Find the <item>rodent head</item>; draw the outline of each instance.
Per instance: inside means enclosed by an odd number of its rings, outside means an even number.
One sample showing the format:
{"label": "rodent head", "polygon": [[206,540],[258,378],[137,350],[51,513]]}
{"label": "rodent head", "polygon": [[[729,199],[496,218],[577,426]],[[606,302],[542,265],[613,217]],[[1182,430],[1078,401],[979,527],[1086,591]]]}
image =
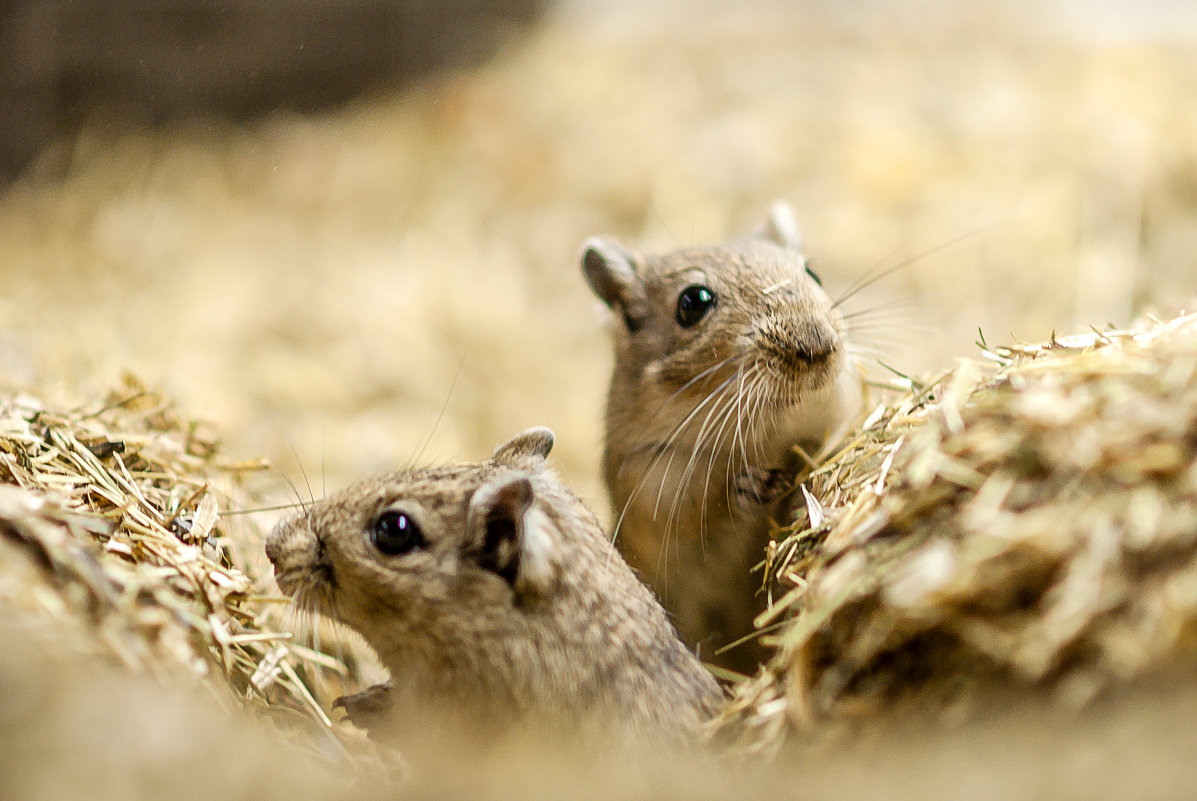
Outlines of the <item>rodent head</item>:
{"label": "rodent head", "polygon": [[760,375],[769,391],[769,403],[784,405],[795,403],[803,393],[817,391],[835,378],[844,363],[844,322],[799,249],[800,239],[789,208],[779,203],[762,229],[753,237],[713,247],[683,249],[659,255],[641,255],[604,236],[589,239],[583,247],[582,270],[594,293],[611,308],[619,320],[617,336],[621,365],[634,381],[673,392],[701,395],[740,374],[746,386],[750,377]]}
{"label": "rodent head", "polygon": [[511,628],[504,615],[511,608],[552,594],[560,572],[558,532],[535,502],[546,479],[544,461],[554,441],[548,428],[527,430],[499,447],[488,462],[412,470],[354,484],[276,525],[266,544],[266,554],[275,567],[277,583],[302,608],[339,620],[362,632],[380,654],[393,645],[410,645],[418,651],[423,643],[467,639],[490,626]]}

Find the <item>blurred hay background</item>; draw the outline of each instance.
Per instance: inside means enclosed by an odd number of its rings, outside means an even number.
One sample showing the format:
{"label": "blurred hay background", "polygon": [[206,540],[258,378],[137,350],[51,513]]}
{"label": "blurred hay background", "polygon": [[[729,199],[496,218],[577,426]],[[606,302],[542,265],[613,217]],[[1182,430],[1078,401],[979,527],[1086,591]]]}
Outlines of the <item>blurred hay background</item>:
{"label": "blurred hay background", "polygon": [[821,271],[834,291],[878,264],[914,260],[857,308],[896,297],[918,301],[911,313],[872,335],[906,371],[935,368],[970,350],[979,327],[995,340],[1128,322],[1141,307],[1173,311],[1191,297],[1197,244],[1197,58],[1181,23],[1138,35],[1129,22],[1100,37],[1096,10],[1077,22],[1039,6],[876,2],[847,11],[831,4],[755,2],[734,4],[571,2],[552,7],[538,31],[487,66],[434,78],[318,115],[279,113],[247,124],[205,119],[146,129],[105,113],[52,145],[0,198],[1,377],[7,386],[98,390],[128,367],[211,421],[246,455],[267,455],[302,484],[294,453],[319,487],[407,461],[478,457],[511,432],[531,424],[550,424],[560,436],[556,456],[567,478],[602,507],[596,465],[608,354],[602,314],[576,274],[576,248],[585,235],[607,231],[649,248],[712,241],[750,229],[772,198],[794,203]]}

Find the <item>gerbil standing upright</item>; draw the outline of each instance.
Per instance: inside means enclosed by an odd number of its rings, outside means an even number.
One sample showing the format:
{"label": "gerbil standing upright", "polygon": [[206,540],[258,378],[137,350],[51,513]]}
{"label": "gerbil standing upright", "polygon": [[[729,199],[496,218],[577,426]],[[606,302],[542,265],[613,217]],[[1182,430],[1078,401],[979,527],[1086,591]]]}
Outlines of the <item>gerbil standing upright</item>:
{"label": "gerbil standing upright", "polygon": [[778,203],[756,235],[717,246],[682,249],[659,255],[642,255],[605,236],[584,243],[581,270],[594,292],[614,312],[615,364],[607,401],[604,476],[612,504],[617,546],[669,608],[683,637],[705,660],[743,671],[753,671],[762,653],[756,646],[740,646],[717,656],[715,650],[751,633],[753,617],[763,608],[760,574],[751,569],[764,558],[773,520],[781,521],[789,503],[782,496],[803,463],[795,445],[810,455],[845,427],[861,404],[861,377],[848,355],[844,319],[801,254],[798,230],[788,206]]}

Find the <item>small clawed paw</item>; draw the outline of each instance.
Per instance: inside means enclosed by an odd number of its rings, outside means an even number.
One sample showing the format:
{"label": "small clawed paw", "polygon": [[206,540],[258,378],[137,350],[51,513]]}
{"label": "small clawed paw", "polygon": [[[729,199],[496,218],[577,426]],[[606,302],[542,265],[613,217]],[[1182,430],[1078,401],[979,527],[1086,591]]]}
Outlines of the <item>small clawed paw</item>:
{"label": "small clawed paw", "polygon": [[793,477],[789,472],[778,469],[766,469],[751,467],[736,476],[735,487],[737,497],[742,503],[753,504],[764,504],[772,502],[787,492],[791,487]]}
{"label": "small clawed paw", "polygon": [[346,711],[348,719],[357,727],[368,731],[381,725],[388,714],[391,704],[390,693],[393,687],[389,682],[376,685],[356,694],[338,697],[333,703],[333,708],[340,707]]}

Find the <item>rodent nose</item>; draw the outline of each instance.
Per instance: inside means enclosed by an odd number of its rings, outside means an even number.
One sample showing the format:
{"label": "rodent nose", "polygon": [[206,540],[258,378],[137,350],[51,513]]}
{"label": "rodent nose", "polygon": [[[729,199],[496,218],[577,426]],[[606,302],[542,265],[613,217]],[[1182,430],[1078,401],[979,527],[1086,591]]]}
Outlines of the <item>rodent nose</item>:
{"label": "rodent nose", "polygon": [[277,561],[279,557],[284,537],[283,532],[283,523],[276,524],[265,543],[265,552],[268,559],[272,565],[277,565]]}
{"label": "rodent nose", "polygon": [[803,380],[813,370],[821,372],[822,368],[832,363],[841,347],[841,338],[830,320],[775,320],[760,329],[756,339],[757,345],[774,368],[791,380]]}
{"label": "rodent nose", "polygon": [[802,361],[813,364],[824,361],[834,353],[838,346],[837,338],[832,330],[828,326],[822,325],[808,325],[798,332],[793,348],[794,354]]}

